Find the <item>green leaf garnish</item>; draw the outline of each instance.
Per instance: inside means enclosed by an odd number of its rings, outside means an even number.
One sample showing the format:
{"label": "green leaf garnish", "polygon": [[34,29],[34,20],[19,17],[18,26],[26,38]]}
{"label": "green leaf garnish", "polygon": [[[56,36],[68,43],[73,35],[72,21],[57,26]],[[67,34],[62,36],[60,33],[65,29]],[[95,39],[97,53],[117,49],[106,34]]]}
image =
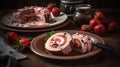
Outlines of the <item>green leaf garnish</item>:
{"label": "green leaf garnish", "polygon": [[45,37],[45,41],[47,41],[49,37],[56,33],[55,31],[49,31],[51,32],[46,32],[47,36]]}

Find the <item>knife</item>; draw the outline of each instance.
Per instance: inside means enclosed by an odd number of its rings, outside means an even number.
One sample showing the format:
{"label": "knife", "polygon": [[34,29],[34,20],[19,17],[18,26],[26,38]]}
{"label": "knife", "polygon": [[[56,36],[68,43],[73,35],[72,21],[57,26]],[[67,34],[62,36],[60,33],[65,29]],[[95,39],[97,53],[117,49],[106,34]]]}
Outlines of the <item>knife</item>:
{"label": "knife", "polygon": [[105,44],[98,42],[97,42],[92,38],[91,37],[92,44],[96,46],[97,46],[97,47],[109,52],[113,52],[113,48],[108,46]]}

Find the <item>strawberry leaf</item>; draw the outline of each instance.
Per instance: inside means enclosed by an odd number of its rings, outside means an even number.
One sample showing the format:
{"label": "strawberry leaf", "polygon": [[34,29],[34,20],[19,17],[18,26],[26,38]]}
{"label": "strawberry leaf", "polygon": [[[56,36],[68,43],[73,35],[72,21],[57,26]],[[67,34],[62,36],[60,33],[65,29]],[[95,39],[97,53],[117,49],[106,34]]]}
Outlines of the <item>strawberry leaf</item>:
{"label": "strawberry leaf", "polygon": [[89,25],[81,25],[84,26],[85,28],[89,28]]}
{"label": "strawberry leaf", "polygon": [[20,51],[24,50],[24,45],[20,42],[18,41],[20,40],[17,40],[13,43],[15,44],[14,49],[18,50],[16,51]]}

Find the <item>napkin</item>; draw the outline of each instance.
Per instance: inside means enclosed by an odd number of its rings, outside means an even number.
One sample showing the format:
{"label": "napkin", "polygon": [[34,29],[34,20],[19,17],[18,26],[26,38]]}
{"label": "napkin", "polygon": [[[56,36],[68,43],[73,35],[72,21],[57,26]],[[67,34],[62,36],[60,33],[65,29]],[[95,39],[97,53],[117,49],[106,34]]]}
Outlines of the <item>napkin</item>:
{"label": "napkin", "polygon": [[[27,58],[27,55],[25,55],[17,51],[11,47],[6,43],[5,43],[3,38],[1,36],[0,39],[0,67],[7,67],[11,67],[10,65],[12,64],[10,63],[13,63],[17,61],[18,60]],[[4,66],[5,64],[7,66]],[[12,66],[12,67],[13,67],[15,66]],[[3,62],[4,61],[6,62]],[[3,66],[2,66],[2,65],[3,65]]]}

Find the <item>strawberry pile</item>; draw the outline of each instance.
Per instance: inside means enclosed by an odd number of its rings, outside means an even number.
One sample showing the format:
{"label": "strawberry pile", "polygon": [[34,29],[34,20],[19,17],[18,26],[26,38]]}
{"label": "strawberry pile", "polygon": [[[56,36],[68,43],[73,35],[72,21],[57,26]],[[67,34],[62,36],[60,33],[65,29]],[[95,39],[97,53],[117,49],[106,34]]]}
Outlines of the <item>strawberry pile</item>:
{"label": "strawberry pile", "polygon": [[17,36],[19,35],[14,32],[8,32],[8,34],[6,36],[6,41],[11,44],[13,44],[13,46],[16,50],[20,51],[25,49],[28,48],[29,48],[30,42],[31,41],[27,38],[20,38],[20,36]]}
{"label": "strawberry pile", "polygon": [[97,11],[96,10],[95,15],[91,20],[90,18],[89,24],[85,24],[81,26],[80,30],[83,31],[92,32],[98,35],[103,35],[108,32],[110,33],[113,32],[111,33],[120,31],[120,28],[117,22],[115,21],[109,21],[101,11]]}
{"label": "strawberry pile", "polygon": [[60,11],[61,12],[59,8],[58,8],[54,6],[56,5],[51,3],[47,5],[47,8],[50,12],[51,10],[52,15],[56,17],[60,15]]}

